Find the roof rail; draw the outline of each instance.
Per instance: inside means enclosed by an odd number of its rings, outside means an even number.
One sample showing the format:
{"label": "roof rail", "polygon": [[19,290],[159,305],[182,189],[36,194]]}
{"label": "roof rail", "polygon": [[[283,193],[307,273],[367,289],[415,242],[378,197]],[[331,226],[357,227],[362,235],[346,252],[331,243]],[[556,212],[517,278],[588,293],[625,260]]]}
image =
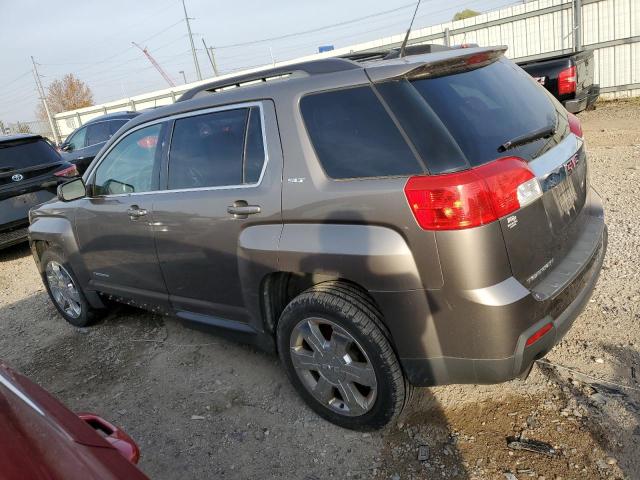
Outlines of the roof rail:
{"label": "roof rail", "polygon": [[363,68],[360,65],[346,58],[340,58],[332,57],[327,58],[267,69],[260,71],[214,81],[192,88],[179,97],[177,101],[184,101],[194,98],[198,93],[205,92],[213,93],[231,88],[235,88],[277,79],[283,79],[300,72],[309,75],[315,75]]}

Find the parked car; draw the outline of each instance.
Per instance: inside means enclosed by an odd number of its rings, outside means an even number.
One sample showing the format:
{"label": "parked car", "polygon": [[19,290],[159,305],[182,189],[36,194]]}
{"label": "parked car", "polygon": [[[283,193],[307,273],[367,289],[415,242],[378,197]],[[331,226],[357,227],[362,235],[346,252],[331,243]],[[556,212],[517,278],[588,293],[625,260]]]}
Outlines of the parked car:
{"label": "parked car", "polygon": [[131,119],[139,115],[139,112],[118,112],[100,116],[89,121],[70,134],[65,141],[60,144],[59,148],[64,159],[76,165],[82,175],[96,155],[113,134],[114,134]]}
{"label": "parked car", "polygon": [[593,50],[587,50],[518,63],[518,65],[533,77],[559,100],[570,113],[577,113],[593,106],[599,97],[600,91],[599,85],[594,83],[594,69],[595,63]]}
{"label": "parked car", "polygon": [[383,427],[400,413],[413,387],[456,383],[497,383],[527,374],[533,362],[558,343],[588,301],[601,268],[607,241],[601,198],[590,186],[581,123],[519,67],[503,56],[504,48],[465,48],[385,60],[322,59],[205,84],[185,93],[179,102],[136,117],[107,143],[83,178],[61,185],[57,201],[32,211],[30,234],[33,255],[57,310],[72,325],[85,326],[96,320],[111,298],[178,317],[278,353],[291,382],[310,407],[326,419],[344,427],[363,430]]}
{"label": "parked car", "polygon": [[112,480],[120,479],[143,480],[148,478],[133,465],[138,462],[140,454],[138,446],[127,434],[99,416],[87,413],[75,414],[37,384],[0,362],[0,428],[0,470],[3,480]]}
{"label": "parked car", "polygon": [[47,140],[38,135],[28,134],[15,134],[17,135],[0,136],[0,249],[22,242],[27,241],[28,213],[29,209],[54,198],[57,186],[62,181],[78,175],[76,167],[63,160]]}

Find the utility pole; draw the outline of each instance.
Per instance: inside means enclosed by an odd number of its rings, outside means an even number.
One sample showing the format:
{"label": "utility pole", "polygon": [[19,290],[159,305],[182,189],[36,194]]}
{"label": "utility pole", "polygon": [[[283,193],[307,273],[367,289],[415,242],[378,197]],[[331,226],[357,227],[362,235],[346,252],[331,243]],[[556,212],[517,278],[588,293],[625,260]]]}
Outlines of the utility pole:
{"label": "utility pole", "polygon": [[582,48],[582,0],[574,0],[574,7],[573,11],[574,15],[574,51],[580,51]]}
{"label": "utility pole", "polygon": [[182,0],[183,7],[185,18],[186,23],[191,47],[194,63],[198,80],[202,80],[202,76],[200,68],[197,57],[191,29],[188,15],[187,14],[186,8],[184,0]]}
{"label": "utility pole", "polygon": [[213,70],[214,74],[215,77],[219,76],[216,63],[215,60],[214,51],[213,47],[207,47],[207,46],[205,41],[203,37],[202,40],[205,51],[207,54]]}
{"label": "utility pole", "polygon": [[40,80],[40,76],[37,69],[36,63],[33,56],[31,56],[33,67],[33,72],[36,83],[37,90],[44,107],[54,138],[55,143],[58,144],[60,143],[60,139],[57,130],[56,125],[54,121],[50,111],[46,100],[46,96]]}

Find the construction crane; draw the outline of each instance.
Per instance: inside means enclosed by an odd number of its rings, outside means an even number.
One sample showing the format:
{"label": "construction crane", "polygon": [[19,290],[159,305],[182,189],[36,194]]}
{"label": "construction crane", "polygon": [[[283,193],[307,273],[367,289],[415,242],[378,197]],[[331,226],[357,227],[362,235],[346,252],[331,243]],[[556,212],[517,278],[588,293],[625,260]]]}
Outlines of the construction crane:
{"label": "construction crane", "polygon": [[175,84],[148,51],[146,47],[142,47],[138,44],[136,42],[132,42],[133,45],[140,49],[143,53],[148,59],[154,67],[162,76],[165,80],[171,87],[175,87]]}

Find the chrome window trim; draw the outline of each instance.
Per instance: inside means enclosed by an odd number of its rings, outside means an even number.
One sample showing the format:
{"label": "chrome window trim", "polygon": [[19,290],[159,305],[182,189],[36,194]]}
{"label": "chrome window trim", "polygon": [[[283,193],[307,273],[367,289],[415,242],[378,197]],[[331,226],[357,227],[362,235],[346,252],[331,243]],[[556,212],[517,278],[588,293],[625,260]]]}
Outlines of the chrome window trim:
{"label": "chrome window trim", "polygon": [[541,182],[545,180],[550,175],[559,169],[561,169],[570,158],[579,151],[583,144],[583,140],[572,133],[571,133],[557,145],[537,158],[529,162],[529,167]]}
{"label": "chrome window trim", "polygon": [[[131,134],[140,129],[160,123],[217,112],[247,108],[256,107],[260,110],[261,129],[263,142],[264,160],[263,167],[257,182],[249,184],[245,184],[222,186],[199,187],[180,189],[170,189],[166,188],[150,191],[96,196],[91,198],[112,198],[136,195],[144,195],[168,193],[176,193],[236,189],[255,188],[261,185],[269,160],[266,132],[266,126],[263,101],[251,101],[238,103],[181,113],[148,121],[137,126],[129,130],[108,148],[101,157],[98,162],[94,164],[86,174],[87,181],[87,185],[93,181],[95,172],[114,147]],[[170,161],[171,143],[167,153],[167,161]]]}

